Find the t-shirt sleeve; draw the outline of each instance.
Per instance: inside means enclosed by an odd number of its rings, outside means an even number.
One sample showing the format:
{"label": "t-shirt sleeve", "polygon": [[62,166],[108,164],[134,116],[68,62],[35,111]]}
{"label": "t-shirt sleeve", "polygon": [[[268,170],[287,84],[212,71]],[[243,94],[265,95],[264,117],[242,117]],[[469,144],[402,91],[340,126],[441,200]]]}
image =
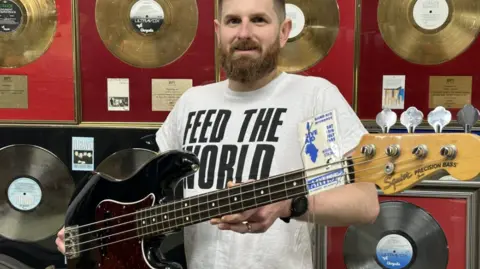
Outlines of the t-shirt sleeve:
{"label": "t-shirt sleeve", "polygon": [[156,142],[160,152],[171,150],[178,150],[182,147],[180,131],[181,131],[182,117],[184,102],[185,102],[183,96],[177,100],[177,102],[171,111],[162,125],[156,133]]}
{"label": "t-shirt sleeve", "polygon": [[368,132],[350,105],[335,85],[329,84],[330,86],[320,90],[317,96],[316,115],[329,111],[335,110],[337,118],[338,130],[340,138],[340,143],[341,155],[344,155],[355,148],[359,143],[362,136]]}

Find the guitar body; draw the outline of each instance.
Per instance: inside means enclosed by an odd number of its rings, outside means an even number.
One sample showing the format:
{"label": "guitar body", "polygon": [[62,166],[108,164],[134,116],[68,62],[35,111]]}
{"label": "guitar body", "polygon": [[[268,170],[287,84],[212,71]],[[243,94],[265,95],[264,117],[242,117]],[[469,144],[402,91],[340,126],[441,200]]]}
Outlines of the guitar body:
{"label": "guitar body", "polygon": [[123,174],[124,178],[118,178],[119,175],[114,176],[97,172],[85,178],[78,187],[70,204],[66,217],[65,244],[68,261],[66,266],[70,269],[90,269],[94,268],[109,269],[149,269],[153,268],[170,269],[182,269],[182,266],[174,261],[169,261],[161,251],[164,240],[171,234],[137,236],[136,226],[135,211],[145,209],[157,204],[174,200],[174,189],[181,179],[194,173],[199,163],[197,158],[192,154],[181,151],[170,151],[158,155],[154,155],[133,171]]}

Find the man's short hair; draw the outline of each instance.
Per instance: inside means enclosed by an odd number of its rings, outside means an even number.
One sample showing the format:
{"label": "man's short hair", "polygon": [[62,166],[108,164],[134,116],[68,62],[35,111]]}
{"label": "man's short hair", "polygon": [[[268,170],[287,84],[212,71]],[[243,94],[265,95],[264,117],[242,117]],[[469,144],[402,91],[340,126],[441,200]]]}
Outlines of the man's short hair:
{"label": "man's short hair", "polygon": [[[285,6],[286,4],[285,0],[271,0],[274,1],[274,5],[275,11],[280,22],[281,23],[285,20],[286,16]],[[220,14],[222,9],[223,0],[218,0],[218,10]]]}

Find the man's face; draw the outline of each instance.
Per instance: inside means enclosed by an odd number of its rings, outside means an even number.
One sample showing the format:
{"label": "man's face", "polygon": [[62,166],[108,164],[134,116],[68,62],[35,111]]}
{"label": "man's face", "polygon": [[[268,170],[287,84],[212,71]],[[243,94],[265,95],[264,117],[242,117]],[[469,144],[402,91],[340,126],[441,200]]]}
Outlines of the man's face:
{"label": "man's face", "polygon": [[230,79],[246,83],[253,82],[263,77],[268,74],[276,68],[280,50],[286,43],[291,26],[290,20],[283,21],[279,21],[274,5],[274,0],[223,0],[222,11],[219,21],[215,20],[215,25],[217,37],[220,48],[221,63],[224,70]]}

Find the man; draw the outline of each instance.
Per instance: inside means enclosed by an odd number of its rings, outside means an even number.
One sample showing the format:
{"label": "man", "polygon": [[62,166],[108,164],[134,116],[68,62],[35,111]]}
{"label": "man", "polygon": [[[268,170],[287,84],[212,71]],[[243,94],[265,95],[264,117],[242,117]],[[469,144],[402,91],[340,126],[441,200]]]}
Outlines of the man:
{"label": "man", "polygon": [[[161,151],[173,149],[184,149],[197,153],[202,164],[200,170],[194,178],[186,179],[184,193],[188,197],[227,187],[228,179],[238,183],[275,175],[302,168],[301,149],[297,132],[297,124],[325,111],[334,109],[337,114],[342,143],[340,147],[345,154],[357,145],[361,137],[366,131],[358,118],[334,85],[321,78],[307,77],[279,72],[277,68],[277,61],[280,50],[286,44],[291,28],[291,20],[285,18],[285,0],[219,0],[220,19],[215,21],[215,31],[221,52],[220,61],[229,80],[190,89],[182,96],[157,135],[157,143]],[[218,269],[249,268],[301,269],[312,268],[312,253],[310,249],[310,235],[305,220],[311,215],[322,224],[332,226],[374,222],[380,208],[374,184],[358,183],[334,189],[309,198],[310,211],[300,217],[287,223],[278,218],[289,218],[292,201],[288,200],[257,209],[185,228],[185,248],[189,269],[212,268]]]}
{"label": "man", "polygon": [[[200,156],[201,168],[194,176],[184,181],[184,196],[189,197],[233,185],[303,168],[301,156],[302,144],[298,141],[297,124],[327,111],[335,110],[337,116],[341,154],[345,156],[355,147],[366,130],[336,87],[325,79],[289,74],[277,71],[277,60],[280,50],[286,44],[292,25],[290,20],[285,18],[285,0],[219,0],[220,21],[215,20],[215,31],[221,50],[221,64],[229,80],[190,89],[182,96],[157,134],[156,140],[160,150],[186,149]],[[186,227],[184,233],[186,256],[189,269],[229,269],[242,268],[313,269],[311,243],[307,222],[308,216],[313,216],[317,223],[330,226],[343,226],[358,223],[370,223],[375,220],[379,210],[377,193],[374,184],[355,183],[308,197],[308,211],[287,221],[291,217],[292,199],[237,214]],[[58,246],[63,251],[63,234],[59,233]]]}

